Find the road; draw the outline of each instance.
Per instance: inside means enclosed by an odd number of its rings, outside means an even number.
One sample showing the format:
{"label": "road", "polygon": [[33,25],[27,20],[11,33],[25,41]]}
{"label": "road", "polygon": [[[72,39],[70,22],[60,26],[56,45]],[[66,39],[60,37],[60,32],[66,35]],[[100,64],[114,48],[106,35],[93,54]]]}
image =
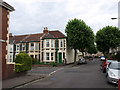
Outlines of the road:
{"label": "road", "polygon": [[73,67],[70,65],[58,68],[57,70],[53,72],[47,77],[42,80],[40,80],[36,82],[26,85],[20,88],[116,88],[116,85],[111,84],[107,84],[105,75],[100,69],[100,65],[101,61],[99,59],[95,59],[92,61],[90,61],[86,64],[82,65],[78,65]]}

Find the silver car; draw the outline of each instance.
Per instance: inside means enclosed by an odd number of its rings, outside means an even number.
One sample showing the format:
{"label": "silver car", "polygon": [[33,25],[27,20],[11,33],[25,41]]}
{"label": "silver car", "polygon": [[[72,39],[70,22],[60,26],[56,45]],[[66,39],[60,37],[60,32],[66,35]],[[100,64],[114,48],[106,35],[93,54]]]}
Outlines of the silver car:
{"label": "silver car", "polygon": [[106,74],[107,78],[107,82],[109,83],[113,83],[118,84],[118,80],[120,79],[120,62],[112,62],[108,65],[107,70],[107,76]]}
{"label": "silver car", "polygon": [[85,58],[81,58],[80,60],[79,58],[78,64],[87,64],[87,62]]}

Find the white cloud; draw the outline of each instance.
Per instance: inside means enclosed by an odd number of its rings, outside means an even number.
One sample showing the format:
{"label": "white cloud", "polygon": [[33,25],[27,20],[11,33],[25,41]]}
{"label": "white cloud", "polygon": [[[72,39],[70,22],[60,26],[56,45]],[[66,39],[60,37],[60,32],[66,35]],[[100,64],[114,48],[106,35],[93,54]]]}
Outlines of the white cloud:
{"label": "white cloud", "polygon": [[[95,33],[101,28],[107,25],[113,25],[117,26],[117,20],[112,21],[110,18],[113,17],[117,17],[118,15],[118,9],[117,11],[118,5],[117,7],[118,3],[119,0],[4,0],[13,6],[15,7],[16,11],[12,13],[11,14],[11,18],[10,31],[14,34],[35,33],[33,32],[42,32],[43,27],[46,26],[51,29],[58,29],[64,32],[65,26],[67,23],[69,19],[77,18],[80,19],[84,20],[93,30]],[[21,31],[22,29],[22,33]]]}

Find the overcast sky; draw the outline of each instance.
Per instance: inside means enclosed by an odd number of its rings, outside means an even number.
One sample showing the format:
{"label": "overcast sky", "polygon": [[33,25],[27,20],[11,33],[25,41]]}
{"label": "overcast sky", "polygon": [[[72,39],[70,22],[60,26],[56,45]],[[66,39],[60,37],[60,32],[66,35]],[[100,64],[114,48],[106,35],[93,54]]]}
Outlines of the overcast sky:
{"label": "overcast sky", "polygon": [[48,27],[51,30],[59,30],[63,32],[64,34],[65,30],[65,27],[68,21],[75,18],[84,20],[86,24],[90,26],[93,30],[95,34],[99,29],[100,29],[108,25],[117,26],[118,26],[118,21],[116,20],[111,20],[112,17],[118,17],[118,1],[120,0],[4,0],[15,8],[15,11],[10,14],[10,32],[14,34],[14,35],[25,34],[36,33],[40,33],[42,32],[44,27]]}

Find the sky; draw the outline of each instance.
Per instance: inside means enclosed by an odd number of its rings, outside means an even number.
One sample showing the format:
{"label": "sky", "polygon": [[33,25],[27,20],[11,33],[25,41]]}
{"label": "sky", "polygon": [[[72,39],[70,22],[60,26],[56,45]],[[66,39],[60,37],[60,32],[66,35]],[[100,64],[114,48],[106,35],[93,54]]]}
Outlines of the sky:
{"label": "sky", "polygon": [[59,30],[65,34],[65,28],[68,21],[75,18],[80,19],[82,19],[87,25],[91,27],[94,33],[96,34],[96,32],[104,27],[109,25],[112,26],[118,26],[118,20],[112,20],[110,19],[114,17],[117,18],[118,16],[118,4],[119,0],[3,0],[13,6],[15,9],[15,11],[11,12],[10,15],[10,33],[13,33],[13,35],[30,34],[38,33],[42,33],[44,27],[48,27],[49,30]]}

